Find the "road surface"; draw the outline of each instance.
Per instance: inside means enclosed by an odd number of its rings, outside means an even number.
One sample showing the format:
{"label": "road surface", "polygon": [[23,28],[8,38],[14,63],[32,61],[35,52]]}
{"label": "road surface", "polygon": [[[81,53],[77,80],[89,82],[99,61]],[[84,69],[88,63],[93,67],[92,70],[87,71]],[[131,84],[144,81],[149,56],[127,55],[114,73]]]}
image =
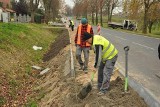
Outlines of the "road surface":
{"label": "road surface", "polygon": [[[156,99],[160,101],[160,61],[158,58],[158,46],[160,42],[160,39],[158,38],[147,37],[142,35],[135,34],[129,33],[124,32],[110,29],[102,28],[101,29],[101,35],[108,39],[111,43],[115,45],[119,52],[118,56],[118,60],[116,64],[117,68],[118,67],[124,71],[125,71],[125,55],[124,48],[125,46],[129,46],[130,48],[128,58],[128,72],[130,77],[131,77],[139,83],[144,87],[148,89],[156,98]],[[96,33],[96,26],[93,26],[94,33]],[[75,30],[79,22],[80,21],[76,21]]]}
{"label": "road surface", "polygon": [[[123,32],[110,29],[108,29],[102,28],[101,33],[103,36],[113,43],[118,50],[119,52],[117,64],[118,68],[119,67],[125,71],[125,57],[124,48],[125,46],[129,46],[130,48],[128,58],[129,58],[128,67],[129,76],[130,76],[145,87],[146,88],[150,90],[159,100],[160,102],[160,61],[158,58],[158,46],[160,42],[160,39],[156,38],[146,37],[146,36],[128,33]],[[94,32],[96,33],[96,27],[92,27],[94,28]]]}

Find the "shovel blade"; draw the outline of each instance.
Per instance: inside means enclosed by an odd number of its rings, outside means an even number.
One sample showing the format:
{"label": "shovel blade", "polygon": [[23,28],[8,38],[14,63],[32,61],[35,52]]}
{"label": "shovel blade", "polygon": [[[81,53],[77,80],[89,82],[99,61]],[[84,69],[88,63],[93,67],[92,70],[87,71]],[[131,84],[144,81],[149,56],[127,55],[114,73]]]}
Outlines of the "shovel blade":
{"label": "shovel blade", "polygon": [[80,99],[84,99],[92,89],[92,87],[91,83],[89,83],[84,87],[82,88],[78,95],[78,96]]}

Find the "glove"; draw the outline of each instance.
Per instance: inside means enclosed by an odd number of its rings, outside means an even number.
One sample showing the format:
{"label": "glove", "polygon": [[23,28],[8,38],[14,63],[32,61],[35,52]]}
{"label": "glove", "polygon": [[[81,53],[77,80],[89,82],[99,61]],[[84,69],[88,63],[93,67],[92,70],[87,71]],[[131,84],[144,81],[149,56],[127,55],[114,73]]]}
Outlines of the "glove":
{"label": "glove", "polygon": [[94,67],[95,68],[97,68],[97,64],[95,62]]}

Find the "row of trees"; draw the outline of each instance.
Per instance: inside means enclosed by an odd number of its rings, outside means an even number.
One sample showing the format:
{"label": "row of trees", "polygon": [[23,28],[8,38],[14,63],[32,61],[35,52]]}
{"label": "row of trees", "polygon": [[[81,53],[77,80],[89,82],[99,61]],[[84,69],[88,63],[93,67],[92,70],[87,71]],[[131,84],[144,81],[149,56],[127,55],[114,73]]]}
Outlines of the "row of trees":
{"label": "row of trees", "polygon": [[147,27],[149,31],[149,33],[151,33],[152,27],[152,25],[156,22],[160,20],[160,0],[132,0],[128,1],[126,0],[124,4],[124,8],[125,6],[124,10],[125,12],[128,11],[128,17],[131,19],[137,20],[139,23],[141,19],[142,20],[143,20],[142,32],[145,33],[147,33]]}
{"label": "row of trees", "polygon": [[103,19],[102,17],[106,15],[108,16],[107,22],[109,22],[112,20],[112,16],[113,10],[117,7],[123,7],[123,17],[130,19],[136,20],[138,22],[143,22],[142,25],[142,31],[143,33],[147,33],[147,28],[149,29],[149,33],[151,33],[152,26],[156,21],[160,20],[160,0],[74,0],[72,1],[76,4],[75,5],[73,8],[73,14],[78,17],[81,16],[85,16],[87,19],[87,15],[91,15],[93,25],[94,23],[97,24],[98,24],[98,13],[100,17],[100,22],[103,27]]}
{"label": "row of trees", "polygon": [[87,15],[89,15],[90,14],[92,18],[92,22],[94,25],[94,23],[98,24],[98,13],[100,16],[100,22],[103,27],[103,22],[102,24],[103,20],[102,19],[104,18],[101,18],[105,15],[109,16],[108,17],[108,18],[107,22],[111,21],[112,17],[113,10],[114,8],[119,6],[119,1],[117,0],[74,0],[72,1],[76,4],[75,5],[73,9],[73,14],[77,16],[77,17],[81,16],[85,16],[87,19]]}
{"label": "row of trees", "polygon": [[40,15],[44,16],[44,20],[46,23],[50,20],[54,20],[58,15],[58,12],[60,8],[61,0],[19,0],[17,3],[17,0],[12,0],[11,5],[12,5],[12,9],[16,11],[17,14],[30,14],[31,16],[31,22],[34,22],[34,18],[36,14],[42,14]]}

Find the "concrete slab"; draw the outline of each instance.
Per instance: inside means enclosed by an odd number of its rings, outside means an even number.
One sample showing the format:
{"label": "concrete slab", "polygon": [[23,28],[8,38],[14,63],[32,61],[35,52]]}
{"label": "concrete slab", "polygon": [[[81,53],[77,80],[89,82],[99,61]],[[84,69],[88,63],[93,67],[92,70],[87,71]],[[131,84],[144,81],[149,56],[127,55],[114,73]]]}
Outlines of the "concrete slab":
{"label": "concrete slab", "polygon": [[46,73],[51,69],[49,68],[48,68],[44,69],[44,70],[40,72],[40,75],[42,75]]}

